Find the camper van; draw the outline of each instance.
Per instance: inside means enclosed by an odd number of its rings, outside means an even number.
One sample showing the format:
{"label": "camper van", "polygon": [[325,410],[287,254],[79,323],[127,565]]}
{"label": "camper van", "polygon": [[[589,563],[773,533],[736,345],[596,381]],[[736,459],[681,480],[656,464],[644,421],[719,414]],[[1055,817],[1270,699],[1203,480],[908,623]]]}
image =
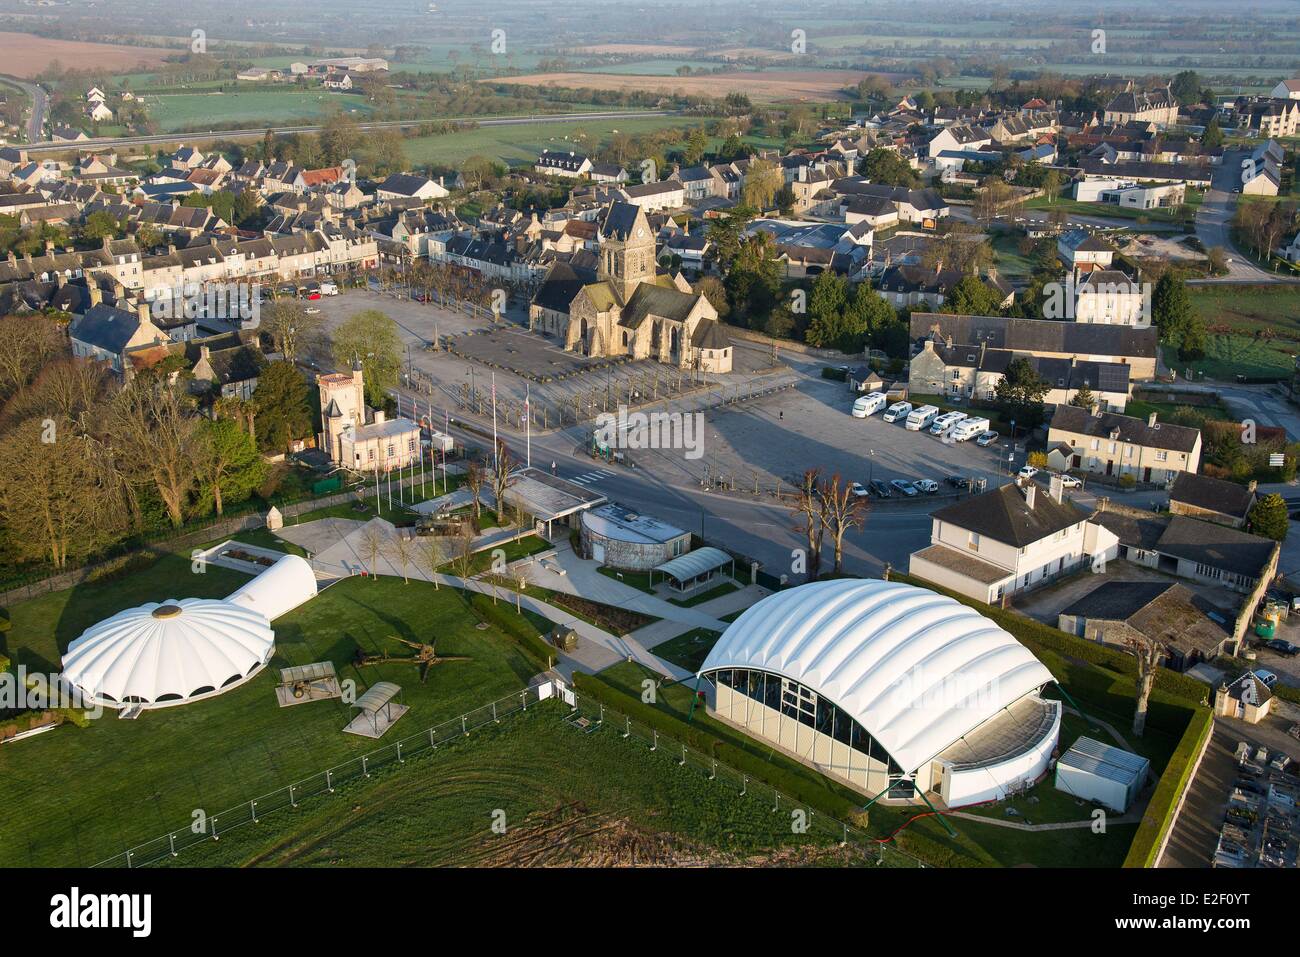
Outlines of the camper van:
{"label": "camper van", "polygon": [[934,405],[923,405],[913,410],[907,417],[905,425],[907,430],[914,431],[919,431],[928,427],[939,414],[940,410]]}
{"label": "camper van", "polygon": [[884,408],[886,404],[886,396],[882,393],[876,392],[861,396],[855,400],[852,409],[852,416],[858,418],[866,418]]}
{"label": "camper van", "polygon": [[883,421],[891,423],[908,416],[912,409],[911,403],[904,401],[900,401],[895,403],[886,410],[883,416]]}
{"label": "camper van", "polygon": [[966,417],[954,426],[950,436],[954,441],[963,442],[980,435],[989,429],[990,423],[988,419],[983,417]]}
{"label": "camper van", "polygon": [[933,435],[942,436],[951,428],[967,418],[966,414],[958,411],[949,411],[937,417],[932,424],[929,431]]}

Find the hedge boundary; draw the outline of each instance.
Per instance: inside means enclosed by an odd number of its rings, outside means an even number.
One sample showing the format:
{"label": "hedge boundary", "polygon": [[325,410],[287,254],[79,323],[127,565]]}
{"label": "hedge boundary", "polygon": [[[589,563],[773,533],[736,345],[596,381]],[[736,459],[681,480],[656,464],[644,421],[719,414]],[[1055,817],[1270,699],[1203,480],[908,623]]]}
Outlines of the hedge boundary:
{"label": "hedge boundary", "polygon": [[1213,712],[1207,708],[1200,708],[1193,716],[1168,763],[1142,817],[1122,867],[1128,868],[1149,868],[1154,866],[1156,856],[1165,839],[1202,750],[1213,729]]}
{"label": "hedge boundary", "polygon": [[466,601],[472,612],[482,620],[495,627],[516,644],[523,653],[540,672],[548,671],[552,665],[552,659],[558,658],[558,653],[541,635],[526,615],[517,614],[512,603],[504,602],[494,604],[489,597],[479,592],[463,591]]}

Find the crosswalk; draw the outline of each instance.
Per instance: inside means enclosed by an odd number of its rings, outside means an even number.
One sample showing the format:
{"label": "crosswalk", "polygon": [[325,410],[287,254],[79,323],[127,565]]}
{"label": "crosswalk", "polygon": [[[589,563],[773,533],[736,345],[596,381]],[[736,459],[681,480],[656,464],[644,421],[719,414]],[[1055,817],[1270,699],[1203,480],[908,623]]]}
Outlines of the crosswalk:
{"label": "crosswalk", "polygon": [[570,481],[586,486],[596,483],[604,479],[615,476],[617,473],[613,471],[605,469],[598,469],[570,479]]}

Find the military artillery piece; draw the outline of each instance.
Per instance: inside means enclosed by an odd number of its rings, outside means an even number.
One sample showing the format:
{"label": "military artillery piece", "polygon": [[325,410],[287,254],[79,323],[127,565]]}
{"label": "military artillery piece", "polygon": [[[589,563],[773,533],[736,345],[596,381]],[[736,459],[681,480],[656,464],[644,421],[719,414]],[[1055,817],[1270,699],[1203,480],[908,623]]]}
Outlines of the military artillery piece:
{"label": "military artillery piece", "polygon": [[402,643],[415,651],[414,655],[394,655],[367,653],[358,648],[354,656],[353,663],[359,667],[370,665],[394,663],[419,665],[421,683],[425,683],[430,669],[436,665],[452,661],[466,661],[471,659],[465,656],[441,656],[437,654],[434,645],[407,640],[398,636],[390,635],[389,639]]}

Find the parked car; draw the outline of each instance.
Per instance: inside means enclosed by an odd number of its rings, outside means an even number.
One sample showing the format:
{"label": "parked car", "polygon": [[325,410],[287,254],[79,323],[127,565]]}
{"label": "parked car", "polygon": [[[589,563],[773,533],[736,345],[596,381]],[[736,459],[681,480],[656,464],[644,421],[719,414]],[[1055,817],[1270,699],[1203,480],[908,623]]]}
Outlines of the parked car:
{"label": "parked car", "polygon": [[869,484],[871,491],[879,497],[884,498],[892,497],[892,492],[888,484],[881,480],[871,480]]}
{"label": "parked car", "polygon": [[1254,674],[1265,686],[1271,689],[1278,681],[1278,676],[1274,673],[1270,671],[1261,669],[1255,669]]}
{"label": "parked car", "polygon": [[854,496],[859,498],[869,496],[869,491],[865,486],[858,482],[853,482],[851,486],[851,491]]}
{"label": "parked car", "polygon": [[1039,471],[1037,468],[1029,465],[1025,465],[1019,470],[1017,474],[1020,478],[1031,479],[1037,475]]}
{"label": "parked car", "polygon": [[316,307],[309,307],[304,310],[306,314],[311,315],[315,315],[320,314],[321,310]]}
{"label": "parked car", "polygon": [[934,494],[938,492],[939,486],[937,482],[929,479],[921,479],[914,483],[916,488],[921,492],[925,494]]}
{"label": "parked car", "polygon": [[308,294],[307,299],[310,300],[319,300],[322,298],[322,294],[319,292],[313,292]]}
{"label": "parked car", "polygon": [[1075,476],[1063,473],[1054,473],[1052,477],[1061,479],[1063,488],[1068,489],[1077,489],[1082,487],[1082,481]]}
{"label": "parked car", "polygon": [[988,447],[995,444],[999,438],[999,433],[990,430],[982,433],[977,437],[976,442],[979,447]]}
{"label": "parked car", "polygon": [[919,494],[917,489],[911,482],[900,479],[895,479],[890,481],[890,486],[901,494],[907,497],[913,497]]}
{"label": "parked car", "polygon": [[962,476],[947,476],[944,481],[950,486],[957,489],[967,489],[970,485],[970,478]]}
{"label": "parked car", "polygon": [[1300,653],[1300,646],[1284,639],[1275,638],[1264,642],[1264,647],[1288,657],[1293,657]]}

